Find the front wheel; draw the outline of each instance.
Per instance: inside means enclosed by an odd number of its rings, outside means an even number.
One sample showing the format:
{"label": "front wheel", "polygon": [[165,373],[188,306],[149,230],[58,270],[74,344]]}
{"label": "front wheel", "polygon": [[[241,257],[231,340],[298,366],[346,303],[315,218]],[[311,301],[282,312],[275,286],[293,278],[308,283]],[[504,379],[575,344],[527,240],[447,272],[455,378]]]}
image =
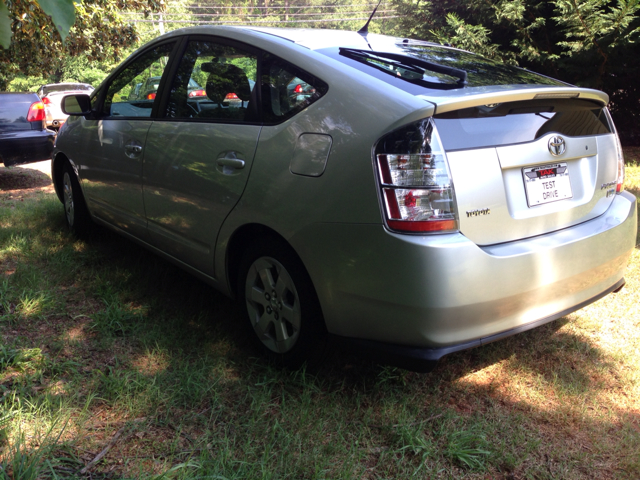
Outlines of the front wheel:
{"label": "front wheel", "polygon": [[70,164],[67,161],[63,167],[62,178],[63,203],[66,223],[70,231],[78,236],[87,233],[92,223],[77,177]]}
{"label": "front wheel", "polygon": [[307,360],[316,360],[325,342],[326,332],[319,303],[309,276],[297,256],[286,247],[274,242],[268,242],[256,245],[248,250],[244,256],[240,269],[238,290],[242,309],[248,319],[254,339],[263,353],[279,363],[295,368],[299,367]]}

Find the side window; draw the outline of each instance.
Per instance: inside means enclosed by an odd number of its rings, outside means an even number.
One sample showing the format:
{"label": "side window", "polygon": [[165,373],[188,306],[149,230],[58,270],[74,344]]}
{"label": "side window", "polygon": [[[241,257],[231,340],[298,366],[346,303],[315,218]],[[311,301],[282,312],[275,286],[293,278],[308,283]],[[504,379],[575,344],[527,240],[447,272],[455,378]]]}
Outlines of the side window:
{"label": "side window", "polygon": [[263,109],[266,121],[270,123],[277,123],[293,116],[322,97],[328,90],[328,85],[319,79],[276,57],[266,55],[262,68],[261,88]]}
{"label": "side window", "polygon": [[254,87],[256,82],[257,60],[256,55],[231,46],[209,41],[190,41],[178,67],[176,75],[172,83],[168,105],[165,114],[165,118],[184,119],[207,119],[234,122],[253,121],[257,119]]}
{"label": "side window", "polygon": [[161,77],[167,65],[169,56],[175,43],[161,45],[139,57],[129,64],[113,79],[108,88],[103,107],[103,113],[108,116],[143,117],[149,117],[155,100]]}

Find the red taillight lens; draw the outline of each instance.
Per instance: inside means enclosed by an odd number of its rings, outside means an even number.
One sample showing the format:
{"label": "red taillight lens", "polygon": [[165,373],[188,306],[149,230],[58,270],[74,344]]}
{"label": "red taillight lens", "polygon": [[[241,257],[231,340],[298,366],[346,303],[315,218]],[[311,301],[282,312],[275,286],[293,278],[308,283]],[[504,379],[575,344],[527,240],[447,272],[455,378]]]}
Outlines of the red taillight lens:
{"label": "red taillight lens", "polygon": [[605,108],[604,110],[611,127],[612,132],[615,136],[615,140],[617,157],[617,168],[616,189],[616,193],[620,193],[624,191],[625,169],[625,165],[622,147],[620,141],[617,130],[610,115],[609,109]]}
{"label": "red taillight lens", "polygon": [[146,99],[151,100],[155,99],[156,97],[156,93],[154,92],[150,93],[146,96]]}
{"label": "red taillight lens", "polygon": [[623,153],[620,141],[617,133],[615,133],[616,137],[617,161],[617,178],[616,193],[620,193],[624,191],[625,169],[625,165]]}
{"label": "red taillight lens", "polygon": [[225,100],[233,100],[238,99],[238,96],[234,93],[229,93],[225,96]]}
{"label": "red taillight lens", "polygon": [[299,84],[294,88],[294,92],[297,93],[302,93],[303,91],[302,85],[300,84]]}
{"label": "red taillight lens", "polygon": [[195,90],[191,92],[190,92],[188,96],[192,98],[195,97],[207,96],[205,90],[199,89],[200,90]]}
{"label": "red taillight lens", "polygon": [[27,121],[31,122],[40,121],[45,121],[45,116],[44,105],[42,101],[32,103],[30,107],[27,116]]}
{"label": "red taillight lens", "polygon": [[[378,168],[385,206],[388,227],[394,230],[405,232],[448,232],[457,231],[458,227],[457,214],[453,188],[445,155],[432,122],[428,119],[403,128],[384,137],[380,140],[376,149]],[[411,153],[392,153],[393,150]]]}
{"label": "red taillight lens", "polygon": [[42,101],[44,105],[50,105],[52,103],[48,97],[44,97],[43,99],[42,97]]}

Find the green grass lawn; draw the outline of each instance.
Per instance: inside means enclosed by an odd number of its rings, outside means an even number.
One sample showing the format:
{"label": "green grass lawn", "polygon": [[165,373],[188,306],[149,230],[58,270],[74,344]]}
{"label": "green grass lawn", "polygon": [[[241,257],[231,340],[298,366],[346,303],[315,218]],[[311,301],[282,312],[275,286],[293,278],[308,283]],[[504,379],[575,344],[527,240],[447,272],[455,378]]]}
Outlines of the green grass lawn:
{"label": "green grass lawn", "polygon": [[[419,374],[383,366],[339,352],[330,353],[322,367],[292,373],[266,365],[244,338],[232,302],[156,256],[103,229],[86,242],[66,233],[61,205],[49,189],[23,198],[14,191],[0,191],[0,478],[241,478],[344,479],[427,478],[583,479],[640,478],[640,249],[636,247],[627,272],[626,288],[556,322],[491,345],[446,357],[431,374]],[[627,189],[640,196],[640,166],[627,167]]]}

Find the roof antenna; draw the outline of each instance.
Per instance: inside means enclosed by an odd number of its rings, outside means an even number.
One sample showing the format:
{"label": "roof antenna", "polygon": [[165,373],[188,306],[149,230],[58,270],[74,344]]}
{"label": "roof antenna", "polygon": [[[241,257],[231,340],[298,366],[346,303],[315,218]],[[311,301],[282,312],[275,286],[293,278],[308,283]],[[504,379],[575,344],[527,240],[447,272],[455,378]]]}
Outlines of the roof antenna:
{"label": "roof antenna", "polygon": [[378,7],[379,7],[383,0],[379,0],[378,4],[374,9],[368,20],[364,26],[356,33],[358,33],[363,36],[366,36],[368,32],[368,26],[376,12]]}

